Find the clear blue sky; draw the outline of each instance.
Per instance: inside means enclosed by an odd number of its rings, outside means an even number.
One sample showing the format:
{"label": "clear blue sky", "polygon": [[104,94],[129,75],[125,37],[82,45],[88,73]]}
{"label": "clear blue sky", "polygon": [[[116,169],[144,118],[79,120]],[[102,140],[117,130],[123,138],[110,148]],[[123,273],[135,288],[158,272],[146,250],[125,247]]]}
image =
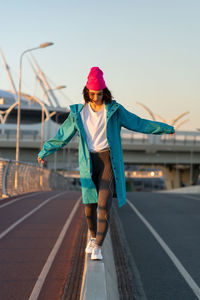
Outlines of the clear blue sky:
{"label": "clear blue sky", "polygon": [[[104,72],[104,78],[115,99],[131,111],[145,118],[150,118],[146,111],[135,102],[140,102],[147,106],[155,113],[169,121],[184,111],[190,111],[189,117],[190,121],[181,127],[182,130],[195,130],[200,127],[200,17],[200,0],[194,0],[156,0],[119,0],[84,1],[78,0],[60,0],[28,1],[7,1],[1,4],[0,33],[0,46],[12,71],[13,77],[17,82],[20,55],[25,49],[34,47],[46,41],[51,41],[56,44],[48,48],[35,51],[34,54],[47,76],[57,85],[68,85],[65,94],[75,103],[82,101],[82,90],[86,82],[89,71],[92,66],[99,66]],[[41,94],[27,59],[23,60],[23,91],[28,93]],[[7,77],[0,57],[0,89],[10,89]],[[62,105],[69,105],[65,99],[56,91]]]}

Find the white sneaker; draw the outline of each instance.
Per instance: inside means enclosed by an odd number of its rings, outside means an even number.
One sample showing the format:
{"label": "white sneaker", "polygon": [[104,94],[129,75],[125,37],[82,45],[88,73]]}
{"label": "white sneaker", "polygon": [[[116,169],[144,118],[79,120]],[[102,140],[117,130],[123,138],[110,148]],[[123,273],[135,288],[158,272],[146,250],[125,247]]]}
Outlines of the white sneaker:
{"label": "white sneaker", "polygon": [[102,260],[103,258],[101,251],[101,247],[93,247],[91,257],[92,260]]}
{"label": "white sneaker", "polygon": [[86,253],[91,254],[92,252],[92,250],[95,244],[96,238],[91,238],[89,241],[85,250]]}

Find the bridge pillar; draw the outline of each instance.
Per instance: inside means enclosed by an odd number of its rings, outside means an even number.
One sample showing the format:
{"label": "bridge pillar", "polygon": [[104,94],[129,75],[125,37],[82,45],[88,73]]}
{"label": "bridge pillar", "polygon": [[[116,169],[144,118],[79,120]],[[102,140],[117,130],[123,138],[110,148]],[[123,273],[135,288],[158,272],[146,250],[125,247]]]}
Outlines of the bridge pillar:
{"label": "bridge pillar", "polygon": [[178,169],[174,169],[171,165],[167,166],[161,166],[158,168],[162,169],[165,180],[165,183],[167,190],[176,188],[180,187],[180,173]]}
{"label": "bridge pillar", "polygon": [[191,185],[195,185],[197,184],[200,173],[200,164],[195,164],[194,166],[193,164],[193,169],[191,181]]}
{"label": "bridge pillar", "polygon": [[163,176],[164,174],[166,188],[169,189],[179,188],[180,187],[193,185],[197,184],[198,178],[200,171],[199,165],[195,164],[195,165],[186,166],[185,168],[179,168],[175,165],[171,165],[159,166],[159,170],[160,168],[163,172]]}

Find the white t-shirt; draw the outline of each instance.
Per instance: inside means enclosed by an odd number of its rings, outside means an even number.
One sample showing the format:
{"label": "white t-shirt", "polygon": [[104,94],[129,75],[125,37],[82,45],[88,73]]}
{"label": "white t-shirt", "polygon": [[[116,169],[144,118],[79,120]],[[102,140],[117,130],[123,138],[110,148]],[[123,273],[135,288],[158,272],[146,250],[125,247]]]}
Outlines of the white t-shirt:
{"label": "white t-shirt", "polygon": [[105,104],[103,104],[102,108],[97,112],[93,111],[89,103],[86,103],[83,108],[80,114],[82,119],[83,124],[86,134],[89,151],[96,152],[97,152],[109,147],[107,140],[106,127],[106,113]]}

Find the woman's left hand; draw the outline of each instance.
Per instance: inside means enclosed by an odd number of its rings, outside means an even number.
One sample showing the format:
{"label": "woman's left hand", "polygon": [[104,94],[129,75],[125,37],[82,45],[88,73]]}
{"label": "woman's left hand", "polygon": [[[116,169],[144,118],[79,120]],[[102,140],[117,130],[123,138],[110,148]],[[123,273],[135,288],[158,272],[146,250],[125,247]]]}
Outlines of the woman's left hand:
{"label": "woman's left hand", "polygon": [[171,132],[171,136],[175,135],[175,130],[172,134]]}

